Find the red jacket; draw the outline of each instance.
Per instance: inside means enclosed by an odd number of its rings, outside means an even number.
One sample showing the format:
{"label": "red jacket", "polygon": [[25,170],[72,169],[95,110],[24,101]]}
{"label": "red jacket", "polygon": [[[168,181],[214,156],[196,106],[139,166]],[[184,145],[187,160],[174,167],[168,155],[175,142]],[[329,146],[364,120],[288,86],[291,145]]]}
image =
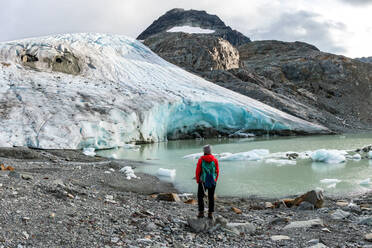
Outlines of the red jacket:
{"label": "red jacket", "polygon": [[215,181],[217,182],[219,174],[219,168],[218,161],[214,156],[210,154],[211,155],[205,155],[199,158],[196,169],[196,175],[195,177],[198,184],[200,181],[200,176],[202,169],[202,160],[207,161],[205,162],[210,162],[214,161],[216,169],[216,177]]}

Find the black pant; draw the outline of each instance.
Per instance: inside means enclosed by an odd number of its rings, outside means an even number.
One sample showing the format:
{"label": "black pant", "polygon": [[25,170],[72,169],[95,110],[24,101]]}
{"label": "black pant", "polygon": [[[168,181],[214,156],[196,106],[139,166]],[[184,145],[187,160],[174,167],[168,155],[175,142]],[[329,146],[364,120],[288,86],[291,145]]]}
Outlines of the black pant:
{"label": "black pant", "polygon": [[204,195],[204,189],[208,191],[208,198],[209,208],[208,212],[212,213],[213,211],[214,213],[214,195],[216,186],[214,186],[211,188],[207,189],[204,187],[202,182],[201,181],[198,185],[198,192],[197,197],[198,195],[198,200],[199,212],[204,212],[204,199],[203,201]]}

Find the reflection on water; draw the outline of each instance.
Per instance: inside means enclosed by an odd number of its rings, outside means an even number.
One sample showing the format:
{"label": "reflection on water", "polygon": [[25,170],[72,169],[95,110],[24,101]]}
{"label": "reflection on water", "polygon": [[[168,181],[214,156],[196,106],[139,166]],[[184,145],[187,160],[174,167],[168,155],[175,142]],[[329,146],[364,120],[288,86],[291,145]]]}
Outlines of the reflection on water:
{"label": "reflection on water", "polygon": [[[216,194],[226,196],[240,196],[244,197],[255,195],[263,197],[276,197],[297,194],[318,187],[324,188],[327,194],[354,193],[363,192],[369,189],[369,185],[365,186],[358,185],[361,181],[372,176],[372,160],[364,159],[357,161],[349,160],[345,163],[339,164],[328,164],[312,162],[311,159],[298,159],[296,164],[279,164],[274,161],[220,161],[220,168],[221,172]],[[328,149],[348,150],[365,146],[372,143],[372,133],[362,134],[353,134],[329,136],[291,137],[263,137],[251,139],[221,139],[174,141],[145,145],[138,150],[124,149],[118,149],[99,151],[98,154],[103,156],[147,161],[150,165],[140,168],[136,168],[137,172],[141,171],[155,175],[159,168],[176,169],[177,173],[173,181],[176,187],[183,192],[196,192],[196,184],[193,179],[197,160],[183,159],[185,155],[201,152],[201,147],[206,144],[211,144],[213,148],[213,153],[219,153],[228,152],[233,153],[249,151],[255,149],[268,149],[271,153],[292,151],[299,152],[315,150],[323,148]],[[320,183],[321,179],[338,179],[342,181],[334,185]],[[161,178],[166,181],[170,178]]]}

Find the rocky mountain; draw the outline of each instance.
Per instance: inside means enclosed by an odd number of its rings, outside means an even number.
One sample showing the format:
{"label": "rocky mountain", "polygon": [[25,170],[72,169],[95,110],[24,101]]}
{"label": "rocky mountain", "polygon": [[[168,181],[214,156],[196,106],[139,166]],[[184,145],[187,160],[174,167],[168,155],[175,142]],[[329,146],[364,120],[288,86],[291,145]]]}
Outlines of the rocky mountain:
{"label": "rocky mountain", "polygon": [[335,131],[363,130],[372,128],[372,118],[370,114],[372,110],[372,65],[342,56],[321,52],[315,46],[301,42],[261,41],[248,42],[239,46],[235,46],[227,41],[216,40],[209,34],[195,34],[179,33],[171,34],[163,32],[147,38],[143,42],[153,51],[166,60],[219,85],[263,102],[269,105],[308,121],[324,125]]}
{"label": "rocky mountain", "polygon": [[371,63],[372,63],[372,57],[362,57],[360,58],[355,58],[358,60],[362,62]]}
{"label": "rocky mountain", "polygon": [[[278,133],[282,134],[303,133],[330,133],[327,128],[304,121],[250,98],[216,85],[190,73],[162,59],[138,41],[124,36],[96,34],[68,34],[0,43],[0,147],[17,146],[25,146],[41,148],[110,148],[124,145],[130,142],[155,142],[170,139],[226,136],[237,132]],[[217,68],[229,68],[234,66],[212,63]],[[221,50],[215,56],[223,56],[225,51]],[[228,41],[221,41],[222,46]]]}
{"label": "rocky mountain", "polygon": [[220,18],[215,15],[211,15],[204,11],[192,10],[186,10],[177,8],[171,10],[167,12],[156,20],[144,31],[136,38],[139,40],[144,40],[155,34],[164,33],[174,27],[187,26],[198,27],[208,29],[215,31],[211,35],[222,38],[230,42],[232,45],[237,46],[250,42],[250,39],[239,32],[226,25]]}

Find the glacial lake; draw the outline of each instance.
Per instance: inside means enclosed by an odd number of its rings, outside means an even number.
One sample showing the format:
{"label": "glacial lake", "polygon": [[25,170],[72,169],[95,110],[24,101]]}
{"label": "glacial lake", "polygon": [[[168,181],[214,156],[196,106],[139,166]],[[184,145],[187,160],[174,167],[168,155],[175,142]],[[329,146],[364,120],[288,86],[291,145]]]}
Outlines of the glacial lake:
{"label": "glacial lake", "polygon": [[[372,176],[372,160],[365,158],[359,160],[347,159],[345,163],[329,164],[321,162],[315,162],[309,157],[289,161],[277,156],[285,152],[297,152],[314,151],[320,149],[350,150],[363,147],[372,144],[372,133],[361,133],[359,134],[347,134],[341,135],[281,137],[261,137],[237,139],[213,139],[172,141],[160,143],[143,145],[138,149],[121,148],[109,150],[97,151],[98,155],[120,159],[128,159],[144,161],[149,165],[137,168],[134,172],[143,172],[156,175],[159,168],[176,169],[176,174],[175,178],[160,177],[161,180],[173,182],[176,188],[182,192],[189,193],[196,193],[197,187],[194,177],[197,159],[183,157],[191,154],[200,153],[203,145],[211,144],[213,154],[246,152],[256,149],[265,149],[269,151],[269,155],[265,155],[262,159],[255,161],[240,160],[219,162],[220,170],[220,177],[218,181],[216,191],[218,196],[231,196],[248,197],[252,196],[265,197],[280,197],[298,194],[319,187],[324,189],[326,195],[355,194],[362,193],[372,189],[370,184],[359,184]],[[335,180],[323,180],[325,179],[338,179],[339,183],[334,183]]]}

